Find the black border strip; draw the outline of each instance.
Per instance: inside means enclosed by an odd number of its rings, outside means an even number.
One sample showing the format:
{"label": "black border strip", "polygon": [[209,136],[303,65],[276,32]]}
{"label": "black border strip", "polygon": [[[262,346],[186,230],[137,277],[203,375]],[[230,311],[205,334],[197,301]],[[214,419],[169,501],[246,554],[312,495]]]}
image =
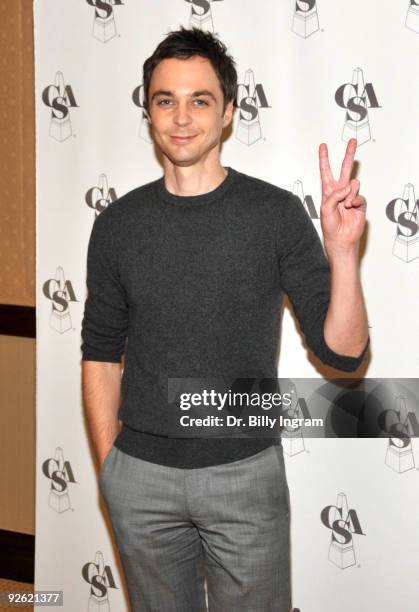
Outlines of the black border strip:
{"label": "black border strip", "polygon": [[35,535],[5,530],[0,530],[0,577],[5,579],[34,584],[35,556]]}
{"label": "black border strip", "polygon": [[5,304],[0,304],[0,334],[32,338],[36,338],[36,307]]}

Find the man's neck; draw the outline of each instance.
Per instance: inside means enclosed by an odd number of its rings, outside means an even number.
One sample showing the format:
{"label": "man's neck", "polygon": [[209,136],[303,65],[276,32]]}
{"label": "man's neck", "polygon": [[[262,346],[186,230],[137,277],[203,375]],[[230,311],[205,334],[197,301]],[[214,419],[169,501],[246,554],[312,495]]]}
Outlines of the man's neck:
{"label": "man's neck", "polygon": [[191,196],[205,194],[217,188],[223,181],[228,173],[218,160],[218,164],[199,164],[191,166],[177,166],[171,163],[164,170],[164,175],[165,185],[168,191],[173,194],[183,196]]}

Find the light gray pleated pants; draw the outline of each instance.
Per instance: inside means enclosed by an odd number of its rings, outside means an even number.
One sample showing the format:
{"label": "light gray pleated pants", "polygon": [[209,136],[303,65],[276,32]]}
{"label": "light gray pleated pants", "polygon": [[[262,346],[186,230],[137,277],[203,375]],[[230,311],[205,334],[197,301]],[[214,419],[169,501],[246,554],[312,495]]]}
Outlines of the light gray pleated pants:
{"label": "light gray pleated pants", "polygon": [[125,574],[132,612],[206,612],[204,577],[206,575],[209,612],[290,612],[290,559],[289,524],[290,502],[281,442],[249,457],[230,463],[195,469],[182,469],[164,466],[132,457],[113,446],[106,457],[100,473],[99,484],[109,513]]}

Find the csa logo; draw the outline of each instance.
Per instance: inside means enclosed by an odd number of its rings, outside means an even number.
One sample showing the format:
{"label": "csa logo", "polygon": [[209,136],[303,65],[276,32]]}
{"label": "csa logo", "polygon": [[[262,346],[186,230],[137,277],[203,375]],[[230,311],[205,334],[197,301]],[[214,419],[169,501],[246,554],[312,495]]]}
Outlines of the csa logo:
{"label": "csa logo", "polygon": [[89,5],[95,8],[92,32],[93,37],[102,42],[105,43],[117,36],[117,32],[114,14],[114,6],[119,6],[123,5],[122,0],[86,0]]}
{"label": "csa logo", "polygon": [[42,100],[45,105],[51,109],[51,114],[49,135],[59,142],[63,142],[72,135],[72,130],[70,118],[70,108],[78,107],[71,85],[65,85],[63,73],[57,70],[55,77],[55,84],[49,85],[42,91]]}
{"label": "csa logo", "polygon": [[87,191],[85,195],[85,201],[87,205],[95,211],[95,219],[109,204],[117,199],[115,188],[108,186],[108,179],[106,174],[100,174],[98,180],[98,184]]}
{"label": "csa logo", "polygon": [[380,415],[380,423],[381,429],[395,437],[390,437],[388,441],[388,446],[386,451],[385,464],[398,473],[403,473],[415,468],[415,463],[411,438],[419,436],[419,424],[415,413],[407,410],[407,406],[406,397],[397,394],[394,398],[394,408],[384,410]]}
{"label": "csa logo", "polygon": [[190,9],[189,26],[190,28],[195,27],[212,32],[214,32],[214,26],[212,16],[212,11],[211,4],[214,2],[219,2],[224,0],[184,0],[191,5]]}
{"label": "csa logo", "polygon": [[259,113],[259,108],[271,108],[268,103],[263,86],[259,83],[255,85],[255,80],[253,70],[249,69],[245,72],[244,83],[238,84],[235,104],[239,111],[239,119],[236,132],[236,138],[241,142],[249,146],[253,144],[262,138],[262,134]]}
{"label": "csa logo", "polygon": [[43,293],[47,299],[51,301],[51,310],[49,323],[51,328],[61,334],[72,328],[72,324],[69,306],[71,302],[78,302],[71,281],[65,280],[63,267],[58,266],[56,270],[55,278],[51,278],[44,282],[42,289]]}
{"label": "csa logo", "polygon": [[[291,380],[281,382],[281,393],[288,393],[291,399],[290,405],[286,407],[283,405],[281,409],[281,413],[284,419],[310,419],[311,417],[307,404],[304,398],[298,395],[296,384]],[[294,456],[306,450],[302,427],[301,425],[292,427],[283,424],[281,431],[281,438],[284,453],[289,456]]]}
{"label": "csa logo", "polygon": [[312,220],[319,220],[319,215],[315,206],[313,198],[310,194],[304,195],[304,189],[303,184],[301,180],[296,180],[293,185],[292,192],[295,195],[300,199],[306,211]]}
{"label": "csa logo", "polygon": [[83,579],[90,585],[90,590],[88,604],[88,610],[97,610],[110,611],[109,599],[108,594],[109,589],[118,589],[115,582],[112,571],[109,565],[104,565],[104,557],[102,551],[96,551],[95,562],[88,562],[83,566],[81,571]]}
{"label": "csa logo", "polygon": [[356,564],[353,540],[353,534],[361,535],[365,535],[362,531],[361,526],[356,511],[348,508],[347,498],[345,493],[339,493],[337,497],[337,501],[336,505],[326,506],[321,512],[320,517],[322,522],[331,532],[331,541],[329,549],[328,559],[339,568],[345,569]]}
{"label": "csa logo", "polygon": [[390,201],[386,207],[386,215],[389,220],[396,225],[396,233],[393,244],[392,254],[407,263],[419,258],[419,201],[415,197],[415,190],[413,184],[409,183],[405,185],[402,198],[396,198]]}
{"label": "csa logo", "polygon": [[419,34],[419,0],[409,0],[409,4],[406,16],[405,27]]}
{"label": "csa logo", "polygon": [[146,115],[144,109],[144,88],[143,84],[141,84],[135,88],[132,94],[132,100],[135,105],[136,106],[141,109],[141,118],[139,132],[139,137],[149,143],[152,143],[152,139],[150,135],[149,123]]}
{"label": "csa logo", "polygon": [[64,459],[63,449],[57,446],[54,458],[47,458],[42,465],[42,471],[51,484],[50,488],[48,505],[58,513],[62,513],[71,508],[68,489],[68,482],[76,483],[71,465],[69,461]]}
{"label": "csa logo", "polygon": [[295,0],[294,11],[292,23],[292,31],[296,34],[304,38],[306,38],[313,34],[319,30],[319,23],[316,0]]}
{"label": "csa logo", "polygon": [[341,85],[335,92],[335,100],[339,107],[346,109],[345,121],[342,134],[342,138],[346,143],[351,138],[356,138],[359,146],[371,139],[370,125],[368,112],[368,108],[381,108],[378,102],[372,83],[364,83],[364,78],[362,68],[356,68],[353,73],[352,82]]}

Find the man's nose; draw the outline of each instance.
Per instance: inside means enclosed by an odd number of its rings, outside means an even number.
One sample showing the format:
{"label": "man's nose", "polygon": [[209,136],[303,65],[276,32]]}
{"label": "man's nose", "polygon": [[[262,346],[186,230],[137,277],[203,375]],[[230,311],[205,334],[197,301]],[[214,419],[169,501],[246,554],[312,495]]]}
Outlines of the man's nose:
{"label": "man's nose", "polygon": [[174,120],[177,124],[182,125],[188,124],[191,120],[191,116],[188,107],[187,103],[186,102],[184,103],[179,103],[174,114]]}

